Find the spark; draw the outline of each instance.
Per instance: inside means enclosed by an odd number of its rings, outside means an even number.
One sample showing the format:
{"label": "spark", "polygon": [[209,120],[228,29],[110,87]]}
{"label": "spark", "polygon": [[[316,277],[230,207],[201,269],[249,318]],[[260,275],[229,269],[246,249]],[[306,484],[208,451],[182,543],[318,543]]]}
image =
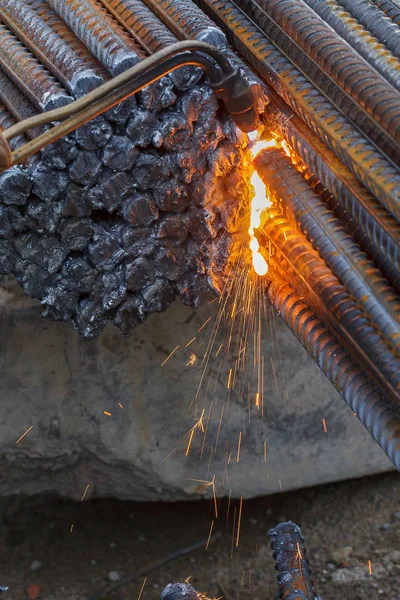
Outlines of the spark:
{"label": "spark", "polygon": [[122,410],[124,407],[119,401],[118,403],[119,406]]}
{"label": "spark", "polygon": [[177,449],[176,446],[163,460],[163,462],[167,460]]}
{"label": "spark", "polygon": [[196,337],[194,337],[184,346],[187,347],[196,340]]}
{"label": "spark", "polygon": [[229,370],[229,371],[227,387],[228,391],[230,388],[232,376],[232,369]]}
{"label": "spark", "polygon": [[90,486],[90,484],[87,484],[87,485],[81,499],[81,503],[83,501],[85,497]]}
{"label": "spark", "polygon": [[300,545],[297,541],[296,546],[297,544],[297,553],[296,555],[298,559],[299,565],[300,573],[302,573],[302,565],[301,561],[303,558],[301,551]]}
{"label": "spark", "polygon": [[326,432],[327,434],[327,427],[325,418],[322,418],[322,422],[325,434]]}
{"label": "spark", "polygon": [[218,355],[220,352],[224,344],[221,344],[218,349],[215,355],[215,356],[219,356]]}
{"label": "spark", "polygon": [[283,489],[281,480],[279,478],[279,483],[280,491],[283,492]]}
{"label": "spark", "polygon": [[268,461],[267,460],[267,443],[268,442],[264,441],[264,462]]}
{"label": "spark", "polygon": [[238,444],[237,455],[236,462],[238,463],[240,460],[241,440],[242,442],[242,432],[240,432],[239,435]]}
{"label": "spark", "polygon": [[186,584],[190,584],[190,580],[192,579],[192,575],[191,575],[187,577],[184,581]]}
{"label": "spark", "polygon": [[186,364],[185,366],[193,366],[195,363],[197,359],[196,355],[193,353],[192,353],[189,360]]}
{"label": "spark", "polygon": [[71,524],[70,531],[71,534],[73,532],[74,524]]}
{"label": "spark", "polygon": [[236,540],[236,547],[240,546],[239,545],[240,533],[241,521],[242,513],[243,497],[240,498],[240,503],[238,519],[237,535]]}
{"label": "spark", "polygon": [[372,564],[371,560],[368,560],[368,564],[369,574],[371,577],[373,573]]}
{"label": "spark", "polygon": [[179,346],[179,345],[174,348],[174,349],[167,357],[163,362],[161,365],[162,366],[164,366],[168,360],[172,357],[174,353],[178,350]]}
{"label": "spark", "polygon": [[205,550],[207,550],[209,545],[213,529],[214,524],[214,520],[212,520],[209,534],[207,542],[205,548]]}
{"label": "spark", "polygon": [[147,577],[145,577],[142,585],[138,596],[138,600],[140,600],[142,596],[143,592],[147,579]]}
{"label": "spark", "polygon": [[33,425],[31,425],[20,437],[16,442],[17,445],[30,431],[33,427]]}
{"label": "spark", "polygon": [[197,331],[197,333],[201,332],[211,320],[212,317],[209,317],[205,322]]}
{"label": "spark", "polygon": [[240,586],[241,588],[243,585],[244,579],[246,571],[246,569],[244,569],[242,575]]}
{"label": "spark", "polygon": [[190,432],[189,438],[185,455],[188,456],[190,451],[190,449],[192,442],[194,434],[194,430],[192,427],[192,430]]}
{"label": "spark", "polygon": [[113,415],[109,412],[104,410],[104,412],[103,410],[104,415],[111,417]]}

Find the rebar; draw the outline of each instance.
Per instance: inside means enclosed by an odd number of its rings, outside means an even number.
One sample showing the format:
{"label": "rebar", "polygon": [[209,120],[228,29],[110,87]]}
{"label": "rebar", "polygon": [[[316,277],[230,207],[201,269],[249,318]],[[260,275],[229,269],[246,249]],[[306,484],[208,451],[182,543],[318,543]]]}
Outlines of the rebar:
{"label": "rebar", "polygon": [[[347,351],[353,354],[380,387],[386,391],[400,408],[400,357],[390,350],[381,333],[371,324],[362,308],[358,305],[302,233],[298,231],[274,208],[273,215],[269,215],[263,226],[260,242],[265,258],[271,262],[273,272],[278,271],[281,277],[289,280],[298,293],[302,295],[313,308],[333,334],[339,338]],[[271,247],[273,250],[272,257],[268,251]]]}
{"label": "rebar", "polygon": [[367,235],[353,215],[347,210],[342,202],[338,199],[325,187],[323,183],[307,166],[302,164],[302,172],[303,176],[319,196],[341,222],[348,233],[353,237],[360,247],[375,264],[388,281],[395,291],[400,295],[400,265],[398,261],[394,264],[390,258],[376,246],[373,240]]}
{"label": "rebar", "polygon": [[235,46],[248,61],[285,101],[322,140],[387,208],[400,221],[400,175],[397,169],[393,166],[344,118],[282,54],[250,20],[229,0],[198,0],[198,3],[216,19]]}
{"label": "rebar", "polygon": [[85,94],[103,83],[103,78],[89,68],[85,60],[74,51],[71,47],[58,33],[56,29],[52,26],[35,10],[17,0],[3,0],[0,4],[0,16],[14,34],[45,66],[53,75],[75,98]]}
{"label": "rebar", "polygon": [[400,58],[400,29],[383,11],[368,0],[339,0],[340,4],[369,31],[391,51],[395,57]]}
{"label": "rebar", "polygon": [[389,17],[392,21],[398,25],[400,25],[400,7],[392,2],[392,0],[371,0],[377,7],[385,13],[387,17]]}
{"label": "rebar", "polygon": [[63,0],[47,0],[50,6],[68,25],[76,35],[100,62],[112,75],[116,75],[133,66],[139,62],[143,56],[141,49],[133,43],[128,44],[109,23],[88,0],[74,0],[67,3]]}
{"label": "rebar", "polygon": [[[0,99],[17,122],[37,115],[37,112],[34,107],[24,95],[4,73],[3,74],[0,69]],[[43,127],[39,127],[29,130],[26,135],[32,139],[42,134],[44,130]]]}
{"label": "rebar", "polygon": [[315,594],[314,585],[311,579],[311,572],[308,558],[300,528],[295,524],[290,521],[281,523],[267,533],[271,539],[271,546],[276,564],[274,568],[278,571],[279,595],[279,599],[290,600],[318,600]]}
{"label": "rebar", "polygon": [[[326,25],[314,11],[301,0],[283,0],[277,3],[272,0],[236,0],[236,3],[300,70],[311,80],[327,99],[345,115],[396,163],[400,162],[400,94],[330,27]],[[399,123],[398,129],[393,123]]]}
{"label": "rebar", "polygon": [[0,68],[13,79],[24,94],[36,107],[42,110],[47,110],[68,104],[72,99],[55,79],[0,21]]}
{"label": "rebar", "polygon": [[[167,28],[141,0],[100,0],[102,3],[114,17],[132,36],[143,48],[148,54],[152,54],[177,42],[178,38]],[[176,87],[181,90],[187,89],[194,85],[202,78],[202,71],[191,67],[183,67],[170,75]]]}
{"label": "rebar", "polygon": [[227,41],[225,36],[221,30],[190,0],[143,0],[146,4],[168,27],[179,39],[190,39],[207,42],[222,50],[227,48]]}
{"label": "rebar", "polygon": [[400,352],[400,302],[397,295],[373,264],[348,234],[344,230],[342,225],[311,189],[303,178],[293,167],[290,160],[278,149],[269,149],[260,153],[256,159],[255,165],[271,194],[288,218],[299,225],[317,251],[348,291],[364,310],[378,330],[382,332],[388,342],[395,351]]}
{"label": "rebar", "polygon": [[60,37],[70,48],[74,54],[78,55],[86,64],[88,69],[96,74],[103,79],[109,78],[109,74],[103,66],[93,55],[82,42],[78,38],[68,26],[49,5],[45,0],[25,0],[24,4],[26,4],[46,22]]}
{"label": "rebar", "polygon": [[392,462],[396,468],[400,471],[400,420],[398,415],[386,400],[379,395],[369,380],[322,324],[305,303],[293,290],[287,283],[280,282],[271,284],[268,289],[268,298],[278,313],[339,393]]}
{"label": "rebar", "polygon": [[266,108],[267,121],[273,130],[277,131],[287,142],[294,151],[311,169],[329,191],[362,229],[369,241],[368,248],[371,257],[390,281],[397,281],[400,270],[400,225],[386,209],[378,201],[325,145],[290,109],[280,105],[280,107],[273,99]]}
{"label": "rebar", "polygon": [[[396,89],[400,90],[400,61],[392,53],[355,19],[347,12],[343,9],[336,0],[305,0],[310,7],[361,55],[364,59],[392,84]],[[376,0],[377,3],[383,0]]]}

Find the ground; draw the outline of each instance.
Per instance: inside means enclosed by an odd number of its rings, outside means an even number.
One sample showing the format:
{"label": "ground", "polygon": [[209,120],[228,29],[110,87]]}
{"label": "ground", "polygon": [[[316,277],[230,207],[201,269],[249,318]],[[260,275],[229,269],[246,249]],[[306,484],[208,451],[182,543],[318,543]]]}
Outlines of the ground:
{"label": "ground", "polygon": [[[223,596],[229,600],[274,600],[278,595],[267,531],[281,520],[291,519],[302,527],[318,592],[326,600],[376,600],[400,600],[400,473],[389,473],[384,475],[244,501],[238,548],[235,531],[233,550],[231,525],[226,525],[227,499],[218,503],[219,517],[214,523],[213,532],[216,536],[205,551],[203,542],[200,549],[174,559],[157,568],[156,562],[171,553],[207,539],[215,508],[209,502],[165,504],[123,502],[112,499],[88,500],[78,503],[54,497],[4,498],[0,500],[2,524],[0,532],[0,585],[9,585],[9,590],[2,594],[2,600],[16,600],[37,597],[41,600],[93,600],[105,587],[118,585],[125,576],[140,575],[131,583],[103,596],[109,600],[135,599],[139,597],[144,579],[140,573],[149,567],[156,567],[148,573],[141,600],[157,600],[164,585],[190,577],[196,588],[211,597]],[[231,500],[230,516],[240,502]],[[371,561],[372,576],[367,562]],[[345,567],[338,566],[343,560]]]}

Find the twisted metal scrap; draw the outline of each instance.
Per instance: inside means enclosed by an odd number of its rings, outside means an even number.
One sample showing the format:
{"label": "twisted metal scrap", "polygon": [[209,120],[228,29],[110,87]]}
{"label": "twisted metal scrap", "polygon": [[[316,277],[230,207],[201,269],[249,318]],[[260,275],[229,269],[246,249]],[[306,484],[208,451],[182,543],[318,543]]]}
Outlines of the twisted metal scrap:
{"label": "twisted metal scrap", "polygon": [[311,574],[303,537],[300,528],[295,524],[290,521],[278,524],[275,528],[271,529],[268,533],[271,539],[271,546],[276,563],[275,568],[278,572],[279,592],[279,598],[287,600],[323,600],[318,596],[316,596],[313,583],[311,579]]}

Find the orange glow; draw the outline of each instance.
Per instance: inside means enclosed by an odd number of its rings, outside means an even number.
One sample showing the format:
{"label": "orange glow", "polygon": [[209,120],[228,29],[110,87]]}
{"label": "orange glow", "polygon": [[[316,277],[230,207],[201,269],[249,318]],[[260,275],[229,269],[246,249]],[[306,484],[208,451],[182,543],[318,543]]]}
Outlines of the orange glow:
{"label": "orange glow", "polygon": [[[252,262],[254,270],[258,276],[264,276],[268,271],[268,263],[259,251],[260,248],[259,243],[254,234],[254,230],[260,227],[261,223],[261,218],[263,211],[273,205],[267,195],[266,189],[264,184],[256,171],[254,171],[251,177],[250,182],[254,190],[254,195],[251,202],[250,213],[250,226],[248,232],[250,236],[250,249],[252,253]],[[259,152],[267,148],[277,146],[275,139],[270,140],[260,140],[254,142],[250,151],[254,161]]]}

